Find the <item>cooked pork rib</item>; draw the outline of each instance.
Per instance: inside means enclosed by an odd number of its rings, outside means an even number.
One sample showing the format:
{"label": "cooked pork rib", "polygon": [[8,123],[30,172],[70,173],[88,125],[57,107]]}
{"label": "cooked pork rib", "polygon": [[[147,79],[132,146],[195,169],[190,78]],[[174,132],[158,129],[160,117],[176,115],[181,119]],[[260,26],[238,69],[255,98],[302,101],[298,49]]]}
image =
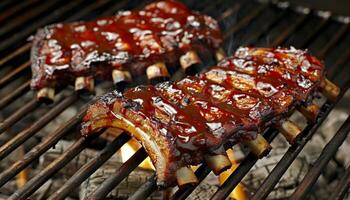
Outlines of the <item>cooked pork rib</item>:
{"label": "cooked pork rib", "polygon": [[[113,76],[115,82],[122,81],[128,78],[145,74],[147,66],[157,64],[149,69],[150,76],[167,76],[167,70],[165,66],[158,63],[176,63],[182,55],[191,52],[216,51],[222,42],[221,34],[217,22],[208,16],[191,11],[182,4],[171,0],[152,3],[139,10],[129,11],[123,11],[114,16],[106,17],[94,21],[86,22],[62,23],[50,25],[40,29],[34,37],[31,57],[33,77],[31,85],[34,89],[39,90],[43,88],[52,88],[64,86],[74,82],[77,77],[91,77],[87,79],[81,79],[77,82],[84,84],[84,80],[91,81],[92,78],[112,79],[112,70],[116,70]],[[126,71],[129,75],[122,75]]]}
{"label": "cooked pork rib", "polygon": [[222,60],[217,66],[212,67],[205,73],[195,76],[189,76],[178,82],[166,82],[153,86],[139,86],[120,93],[116,91],[103,96],[95,103],[89,107],[82,126],[82,134],[86,137],[102,128],[109,127],[115,127],[125,130],[141,142],[148,153],[156,169],[159,185],[165,185],[172,184],[176,180],[177,172],[185,166],[198,164],[206,160],[206,155],[215,155],[226,154],[222,145],[230,141],[234,143],[252,140],[269,126],[283,120],[296,106],[306,104],[319,88],[324,78],[324,67],[316,58],[301,50],[281,48],[274,49],[260,48],[239,48],[233,57]]}

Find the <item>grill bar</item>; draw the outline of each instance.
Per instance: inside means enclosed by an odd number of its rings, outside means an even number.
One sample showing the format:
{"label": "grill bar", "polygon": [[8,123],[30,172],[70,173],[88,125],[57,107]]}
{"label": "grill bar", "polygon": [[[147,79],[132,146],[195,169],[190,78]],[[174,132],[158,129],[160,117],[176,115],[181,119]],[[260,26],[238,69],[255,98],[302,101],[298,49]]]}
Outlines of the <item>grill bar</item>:
{"label": "grill bar", "polygon": [[12,138],[5,144],[0,147],[0,159],[2,159],[8,155],[19,146],[25,142],[26,140],[32,136],[43,127],[58,115],[65,110],[68,106],[72,105],[77,98],[77,95],[72,94],[66,98],[60,103],[44,115],[31,126],[25,129]]}
{"label": "grill bar", "polygon": [[147,154],[143,148],[140,148],[137,152],[122,165],[116,172],[103,182],[99,188],[89,197],[86,199],[93,200],[101,200],[115,187],[129,174],[147,157]]}
{"label": "grill bar", "polygon": [[41,104],[41,103],[37,101],[34,99],[32,99],[19,109],[15,112],[9,117],[4,120],[0,125],[0,134],[1,134],[14,124],[23,117],[27,114],[30,113]]}
{"label": "grill bar", "polygon": [[96,137],[86,138],[81,137],[73,144],[60,156],[38,174],[27,182],[27,184],[18,190],[12,195],[9,198],[9,200],[24,200],[28,197],[35,191],[43,184],[55,173],[62,168],[78,154],[84,149],[89,142],[95,138]]}
{"label": "grill bar", "polygon": [[[251,20],[258,16],[258,15],[262,10],[259,9],[266,9],[266,6],[261,6],[254,11],[256,12],[252,12],[235,25],[231,30],[230,28],[231,33],[233,34],[248,25]],[[241,166],[245,166],[241,172],[237,175],[234,176],[233,174],[229,177],[236,177],[236,179],[238,175],[241,175],[242,177],[238,179],[237,183],[234,183],[234,185],[237,185],[240,181],[256,162],[258,160],[253,154],[249,156],[247,156],[247,163],[244,165],[241,164],[236,170],[237,171]],[[299,17],[303,20],[299,20],[292,26],[283,33],[281,37],[278,37],[275,41],[271,42],[273,43],[277,46],[282,42],[286,40],[290,33],[293,31],[304,22],[306,18],[302,17]],[[196,175],[200,183],[211,171],[209,167],[204,164],[202,164],[200,168],[196,170]],[[194,187],[186,187],[188,188],[178,190],[174,195],[176,195],[173,199],[184,199],[196,188]],[[271,129],[272,134],[273,138],[277,135],[277,131],[274,131]],[[228,190],[227,189],[227,194],[223,196],[226,196],[231,192],[233,188]],[[134,199],[141,199],[144,197],[136,197],[135,195]],[[225,36],[225,40],[230,36],[230,35],[226,34]],[[146,190],[149,188],[142,188]],[[141,190],[139,194],[142,194]],[[234,27],[238,26],[238,28]],[[217,199],[221,199],[223,198],[219,198]]]}
{"label": "grill bar", "polygon": [[350,118],[349,116],[345,122],[344,122],[342,126],[328,144],[326,145],[321,154],[318,158],[314,163],[313,166],[308,172],[305,176],[302,181],[292,195],[291,198],[296,200],[300,199],[304,199],[309,192],[321,173],[321,172],[331,159],[348,135],[350,130]]}
{"label": "grill bar", "polygon": [[13,101],[24,93],[28,91],[29,91],[30,87],[30,81],[28,81],[24,83],[12,92],[5,97],[0,100],[0,109],[1,109],[6,106],[12,101]]}
{"label": "grill bar", "polygon": [[[85,108],[80,114],[80,116],[77,116],[73,117],[71,121],[67,125],[60,128],[55,133],[54,132],[51,138],[45,141],[47,142],[39,145],[30,152],[31,154],[26,155],[26,159],[24,163],[20,162],[17,162],[16,165],[11,166],[11,169],[16,168],[14,169],[18,169],[15,172],[8,170],[4,173],[1,174],[1,180],[5,182],[4,183],[15,175],[29,164],[33,160],[38,157],[42,154],[49,148],[55,144],[58,140],[66,134],[69,129],[78,124],[78,123],[81,119],[82,115],[86,110]],[[76,150],[82,146],[76,145],[76,147],[72,150],[67,152],[67,155],[72,158],[71,159],[65,159],[61,162],[57,162],[58,164],[56,168],[59,169],[65,165],[67,163],[62,163],[65,162],[69,162],[73,157],[79,153],[79,152]],[[27,188],[27,190],[21,191],[25,194],[23,195],[28,195],[28,190],[35,190],[32,186]],[[84,10],[85,14],[86,14],[92,10],[90,9],[86,9]],[[120,3],[117,3],[118,7],[123,5],[121,1]],[[42,177],[39,176],[38,180],[42,180]],[[6,62],[12,58],[10,58],[5,60],[5,62]],[[53,171],[48,169],[49,173]],[[111,10],[107,11],[110,12],[114,12]],[[105,14],[109,14],[110,13],[104,12]],[[15,197],[18,194],[14,194]],[[117,6],[114,6],[115,9]],[[56,135],[56,133],[58,134],[60,135]],[[93,7],[96,8],[96,6]],[[126,2],[125,0],[124,3]],[[74,15],[77,16],[79,15]],[[16,56],[11,56],[14,57]]]}
{"label": "grill bar", "polygon": [[287,13],[287,9],[283,9],[275,18],[271,19],[265,23],[267,23],[267,26],[266,24],[257,31],[252,34],[247,41],[244,42],[244,44],[252,44],[256,43],[259,38],[265,33],[273,27],[277,25],[277,24],[283,16],[284,17]]}
{"label": "grill bar", "polygon": [[23,159],[19,160],[12,165],[10,167],[0,174],[0,185],[4,185],[6,182],[12,178],[36,159],[37,159],[50,148],[54,146],[61,138],[68,134],[71,129],[77,125],[80,120],[81,122],[81,120],[87,109],[87,107],[85,107],[76,115],[66,122],[64,126],[59,127],[56,131],[52,132],[49,137],[45,138],[47,139],[35,147],[26,154]]}
{"label": "grill bar", "polygon": [[26,22],[34,18],[48,10],[52,10],[55,5],[58,4],[59,1],[57,0],[53,0],[55,1],[47,1],[34,8],[29,10],[29,12],[25,12],[21,15],[19,15],[11,20],[9,22],[6,26],[2,26],[0,29],[0,36],[2,36],[19,26],[22,22]]}
{"label": "grill bar", "polygon": [[157,188],[156,181],[156,176],[154,175],[152,176],[131,196],[127,199],[130,200],[137,200],[141,198],[139,197],[147,197],[151,195]]}
{"label": "grill bar", "polygon": [[349,24],[350,26],[349,22],[348,24],[343,25],[340,29],[332,38],[322,49],[317,55],[320,58],[324,58],[325,55],[329,50],[332,47],[345,35],[349,28]]}
{"label": "grill bar", "polygon": [[336,185],[335,190],[333,194],[333,198],[331,199],[338,200],[344,199],[344,198],[346,194],[349,190],[350,186],[350,166],[348,166],[348,167],[345,172],[345,173],[342,178],[339,182],[337,186]]}
{"label": "grill bar", "polygon": [[318,128],[326,118],[330,112],[344,94],[349,87],[349,81],[342,89],[337,102],[333,103],[328,102],[321,107],[317,122],[318,123],[310,124],[303,130],[304,139],[296,146],[291,146],[284,155],[280,161],[271,172],[260,187],[252,198],[253,200],[262,199],[266,198],[269,193],[274,187],[287,169],[306,144],[311,138]]}
{"label": "grill bar", "polygon": [[[100,195],[98,197],[96,196],[96,199],[102,199],[104,197],[115,187],[117,186],[122,179],[119,181],[117,182],[112,180],[116,179],[119,180],[120,178],[116,176],[112,176],[103,183],[107,183],[106,184],[102,184],[100,188],[91,196],[94,196],[90,198],[95,199],[95,195],[96,195]],[[154,183],[146,185],[145,187],[140,187],[146,190],[142,191],[138,190],[139,191],[134,194],[138,195],[142,195],[146,193],[151,194],[156,188],[156,184],[154,181]],[[220,22],[229,16],[226,15],[225,17],[221,17],[219,21]],[[141,161],[137,163],[133,163],[137,166],[141,163]],[[236,29],[232,31],[235,32],[239,30],[240,29]],[[135,196],[134,196],[136,200],[139,197]],[[133,160],[133,157],[128,160],[129,161],[130,159]],[[231,12],[231,14],[234,14],[234,12]],[[144,159],[148,156],[146,156],[142,159]],[[254,15],[256,14],[254,13],[253,13]],[[247,21],[249,20],[244,20]],[[153,191],[151,190],[154,189]],[[242,25],[241,27],[243,27]]]}
{"label": "grill bar", "polygon": [[[97,2],[92,4],[85,7],[78,12],[74,15],[70,16],[66,21],[74,21],[79,19],[83,17],[94,10],[99,8],[100,7],[105,5],[106,4],[101,4],[101,0]],[[0,60],[0,66],[1,66],[17,56],[23,53],[28,53],[28,52],[31,47],[31,43],[26,43],[14,51],[9,54],[5,57],[1,59]],[[65,10],[69,10],[70,8],[71,7],[64,9],[57,10],[59,11],[57,12],[65,12]],[[117,7],[124,5],[121,3],[126,3],[127,1],[125,0],[120,2]],[[49,23],[48,21],[47,23],[43,23],[43,25]],[[38,26],[34,28],[37,28],[41,25]],[[30,34],[29,32],[28,36]],[[78,3],[77,6],[79,5]]]}
{"label": "grill bar", "polygon": [[[29,110],[31,110],[37,108],[41,103],[34,100],[33,100],[21,108],[25,108],[26,109],[21,109],[19,110],[4,121],[0,126],[0,132],[4,132],[7,128],[11,126],[27,114]],[[6,143],[8,144],[6,148],[6,154],[2,154],[5,152],[1,151],[1,150],[5,145],[0,148],[0,157],[8,155],[14,148],[9,149],[8,147],[12,147],[13,143]],[[26,133],[26,137],[23,137],[23,139],[19,141],[11,140],[16,142],[16,144],[22,143],[27,139],[33,134],[35,134],[35,132],[31,132],[27,134]],[[96,6],[89,7],[84,10],[80,13],[85,13],[91,12],[91,8],[95,8],[98,6],[94,5]],[[73,102],[78,98],[74,97],[70,97],[75,99],[71,103],[71,104],[75,103]],[[15,96],[18,94],[12,94],[11,92],[10,96]],[[49,115],[52,117],[49,119],[53,119],[54,115]],[[74,16],[70,18],[74,20]],[[123,4],[118,4],[118,6],[122,5]],[[43,121],[46,118],[42,118]],[[45,123],[47,123],[51,120],[49,120]],[[96,4],[100,6],[102,5],[98,4]],[[41,125],[44,126],[45,124]],[[77,16],[79,15],[74,15]]]}
{"label": "grill bar", "polygon": [[345,65],[346,63],[350,58],[350,50],[348,50],[344,53],[344,57],[343,55],[342,58],[337,61],[336,60],[335,66],[336,66],[338,67],[333,67],[328,70],[328,73],[330,78],[334,78],[335,75],[339,73],[342,68],[338,66]]}
{"label": "grill bar", "polygon": [[[284,163],[285,168],[281,169],[280,174],[281,172],[280,176],[272,175],[274,173],[270,173],[268,177],[265,181],[267,182],[266,180],[269,178],[276,180],[270,186],[268,190],[266,190],[265,194],[266,196],[257,196],[264,188],[264,184],[265,182],[263,184],[259,189],[253,198],[254,199],[264,199],[278,182],[278,181],[284,173],[288,168],[293,160],[295,159],[296,155],[291,160],[290,158],[291,163],[287,163],[281,159],[279,163],[276,165],[281,165],[281,163]],[[229,189],[225,190],[222,192],[219,191],[224,187],[221,187],[213,197],[213,199],[222,199],[229,194],[232,190],[240,181],[240,180],[233,183],[235,184],[227,184],[230,185]],[[328,49],[335,44],[341,37],[337,37],[337,40],[333,39],[327,43],[325,47],[327,47],[328,48],[323,48],[323,51],[326,52],[325,49],[330,50]],[[342,96],[348,87],[346,85],[343,90],[343,94],[339,96]],[[308,131],[308,128],[305,128],[303,132],[305,133],[306,132],[310,133],[310,131]],[[327,116],[331,109],[330,109],[328,110],[327,110],[324,118]],[[325,110],[328,106],[328,104],[323,106],[323,110]],[[300,150],[300,152],[303,147],[303,145],[298,144],[298,147],[302,147]],[[236,173],[233,173],[230,177],[234,177],[238,178],[234,174]],[[305,144],[309,140],[303,140]],[[236,171],[240,169],[241,165],[236,169]],[[319,125],[323,122],[318,121],[318,125]],[[342,28],[339,32],[343,32]],[[344,35],[342,34],[336,34],[339,35]],[[333,44],[333,45],[329,45],[330,43]],[[229,181],[230,178],[225,182]],[[281,40],[279,41],[283,41],[285,40]],[[335,104],[333,104],[332,109],[334,105]],[[293,148],[292,146],[290,149]],[[286,152],[285,157],[287,154]],[[274,167],[277,168],[277,167],[278,166]]]}
{"label": "grill bar", "polygon": [[307,35],[305,39],[302,44],[298,44],[300,45],[296,47],[299,48],[303,48],[309,45],[315,38],[319,32],[327,26],[330,22],[329,18],[325,19],[321,19],[323,20],[317,25],[318,26],[312,29],[313,32],[309,35]]}
{"label": "grill bar", "polygon": [[225,30],[224,37],[225,38],[226,38],[230,36],[236,32],[241,29],[248,24],[257,16],[265,9],[267,8],[267,4],[263,4],[261,5],[251,13],[241,20],[236,24],[233,27],[233,28],[226,31]]}
{"label": "grill bar", "polygon": [[[86,108],[79,114],[75,116],[64,125],[60,127],[54,132],[43,142],[38,145],[25,155],[25,157],[0,174],[0,183],[5,183],[51,147],[56,143],[74,127],[78,124]],[[55,173],[62,168],[86,147],[89,142],[83,139],[79,139],[61,156],[39,174],[29,181],[26,186],[11,196],[11,199],[23,199],[31,194],[45,182]],[[100,194],[102,199],[115,187],[135,168],[143,161],[147,156],[143,149],[141,149],[117,170],[117,174],[106,180],[94,194]],[[83,181],[111,156],[102,161],[95,158],[78,170],[78,172],[55,193],[49,198],[53,199],[61,199],[65,197],[75,185],[79,185]],[[237,185],[254,164],[257,160],[251,153],[243,161],[233,174],[230,177],[233,181],[228,184],[230,188],[225,188],[229,192]],[[244,17],[229,30],[230,34],[225,33],[230,36],[234,33],[248,26],[259,14],[263,12],[268,5],[264,4],[257,7],[253,12],[249,12],[250,15]],[[276,46],[284,42],[290,34],[303,24],[310,15],[301,15],[296,21],[274,40]],[[130,199],[143,199],[151,194],[156,188],[156,184],[155,177],[151,177]],[[250,36],[247,41],[257,42],[262,35],[278,23],[280,18],[286,14],[288,9],[284,9],[276,18],[272,19],[260,30]],[[344,25],[334,36],[321,50],[319,54],[323,56],[348,32],[348,25]],[[10,97],[0,101],[0,108],[29,89],[29,82],[25,82],[19,87],[14,92],[10,93]],[[312,33],[305,37],[301,46],[305,46],[312,42],[318,32],[327,26],[331,20],[325,19],[318,26],[314,28]],[[23,53],[27,53],[30,47],[28,43],[0,60],[1,65],[6,63]],[[350,54],[348,50],[335,64],[330,74],[332,78],[341,70],[340,66],[348,61]],[[11,71],[11,75],[9,74],[0,80],[0,87],[8,83],[18,74],[28,67],[19,68],[27,63],[24,63],[15,69],[22,69],[17,72]],[[220,21],[235,14],[241,4],[235,4],[233,8],[229,8],[219,16]],[[204,164],[195,172],[199,179],[202,180],[212,171]],[[171,199],[185,199],[192,191],[195,187],[189,189],[179,190],[175,194]],[[126,0],[112,5],[101,15],[106,15],[121,6],[125,6],[129,1]],[[3,128],[3,124],[0,124],[0,130],[6,129],[15,123],[20,119],[13,116],[20,115],[16,112],[8,118],[15,122],[8,122],[7,128]],[[275,129],[271,129],[264,135],[270,142],[278,133]],[[214,9],[222,3],[215,2],[206,7],[201,4],[197,4],[198,8],[201,5],[207,11]],[[321,118],[326,117],[335,104],[330,104],[327,102],[324,106],[327,112],[323,112]],[[346,192],[346,188],[340,188],[337,194],[341,195]],[[99,6],[93,8],[88,5],[86,8],[87,14]],[[74,18],[81,18],[84,14],[78,11]],[[348,88],[349,83],[346,83],[344,89]],[[100,154],[107,151],[107,146]],[[342,181],[346,183],[349,184],[347,179]],[[323,120],[320,120],[317,125],[321,124]],[[120,142],[118,138],[113,141]],[[100,1],[101,2],[109,3],[109,1]],[[236,29],[236,25],[242,26]],[[281,172],[283,174],[288,167]],[[289,158],[293,161],[296,158]],[[69,158],[61,157],[64,155]],[[30,102],[25,105],[29,106]],[[74,5],[71,9],[75,9]],[[249,19],[252,14],[254,16]],[[139,153],[142,156],[138,157]],[[260,8],[261,10],[256,13]]]}
{"label": "grill bar", "polygon": [[31,0],[27,1],[23,1],[19,3],[18,3],[5,11],[1,13],[0,17],[0,21],[3,21],[7,19],[20,11],[21,11],[25,8],[28,7],[33,4],[39,1],[37,0]]}
{"label": "grill bar", "polygon": [[17,74],[21,72],[25,69],[30,67],[30,61],[28,61],[24,63],[15,69],[5,76],[0,79],[0,88],[4,86],[6,84],[10,82]]}
{"label": "grill bar", "polygon": [[29,27],[23,29],[19,32],[14,33],[13,35],[5,40],[2,41],[0,45],[0,52],[2,52],[6,49],[11,49],[11,46],[14,46],[27,37],[32,33],[39,27],[52,22],[62,17],[68,12],[74,8],[78,7],[82,0],[79,0],[75,1],[71,1],[63,6],[58,8],[56,11],[49,15],[44,18],[42,18],[33,22]]}
{"label": "grill bar", "polygon": [[93,159],[92,159],[78,170],[59,190],[54,193],[47,199],[52,200],[64,199],[69,193],[70,192],[75,189],[75,186],[79,185],[86,179],[94,172],[104,163],[119,149],[128,141],[131,137],[125,133],[122,134],[116,138],[108,145]]}
{"label": "grill bar", "polygon": [[272,47],[276,47],[283,43],[291,33],[304,23],[309,15],[309,14],[305,15],[301,15],[296,21],[296,23],[294,23],[285,30],[280,34],[279,35],[271,44]]}
{"label": "grill bar", "polygon": [[1,59],[0,60],[0,66],[4,66],[3,65],[17,56],[28,51],[30,49],[31,45],[31,43],[27,43],[25,44],[9,54]]}

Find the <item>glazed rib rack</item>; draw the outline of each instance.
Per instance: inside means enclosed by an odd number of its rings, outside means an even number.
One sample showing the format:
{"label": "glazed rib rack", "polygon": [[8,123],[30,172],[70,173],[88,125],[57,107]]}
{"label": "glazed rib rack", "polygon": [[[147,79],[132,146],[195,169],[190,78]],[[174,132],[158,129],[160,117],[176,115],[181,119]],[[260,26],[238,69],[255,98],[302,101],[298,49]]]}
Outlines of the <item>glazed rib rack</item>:
{"label": "glazed rib rack", "polygon": [[[335,102],[328,101],[320,107],[320,111],[315,122],[310,122],[303,130],[301,140],[290,147],[263,183],[258,191],[253,195],[253,199],[264,199],[271,191],[296,157],[326,119],[328,115],[349,87],[350,55],[347,45],[350,41],[349,24],[334,18],[326,18],[318,16],[317,12],[306,9],[286,7],[279,7],[275,5],[248,1],[230,1],[226,0],[212,1],[193,1],[185,1],[190,8],[208,14],[218,20],[224,35],[226,52],[231,53],[240,46],[251,44],[271,47],[292,45],[298,48],[308,48],[317,57],[325,60],[329,79],[340,87],[340,95]],[[0,147],[0,155],[1,161],[12,152],[20,148],[23,143],[33,136],[65,110],[80,98],[69,87],[60,92],[65,98],[58,98],[54,105],[49,107],[37,101],[29,91],[30,65],[28,60],[31,44],[27,42],[26,38],[35,33],[36,29],[50,23],[65,21],[87,20],[110,15],[121,9],[130,9],[144,5],[146,2],[124,0],[116,2],[107,0],[93,1],[84,1],[80,0],[66,3],[57,0],[40,3],[36,1],[22,2],[16,5],[13,1],[5,0],[0,3],[1,15],[0,19],[5,25],[0,28],[0,63],[1,67],[0,88],[1,95],[0,104],[1,111],[5,117],[0,126],[1,135],[8,130],[15,130],[13,137]],[[69,119],[36,146],[29,151],[15,163],[0,173],[0,183],[1,187],[67,135],[72,132],[77,135],[78,128],[86,107],[83,107],[77,115]],[[13,193],[10,199],[26,199],[56,173],[87,147],[94,138],[87,139],[78,138],[63,154],[38,174],[33,177],[25,186]],[[343,143],[350,129],[350,121],[348,118],[334,136],[292,196],[293,199],[303,199],[309,192],[320,174],[321,170],[335,154],[339,146]],[[55,194],[48,194],[48,199],[64,199],[72,189],[83,182],[107,160],[112,156],[116,149],[120,148],[129,138],[126,134],[122,134],[104,148],[99,159],[92,159],[78,171]],[[133,171],[146,156],[145,150],[140,149],[126,162],[116,172],[115,176],[111,177],[105,182],[92,194],[91,199],[102,199],[132,171]],[[257,161],[256,156],[251,152],[241,161],[239,166],[214,195],[211,199],[225,199],[231,191],[243,178]],[[144,184],[130,199],[145,199],[157,189],[154,177],[150,177],[149,181]],[[340,199],[345,196],[349,181],[345,175],[341,185],[330,195],[329,199]],[[27,123],[27,127],[18,130],[18,124],[39,111],[46,108],[46,112],[33,123]],[[171,198],[176,199],[184,199],[194,190],[196,186],[179,189]],[[211,170],[206,164],[202,164],[195,172],[199,181],[203,180]],[[275,129],[271,128],[262,135],[267,141],[271,142],[279,132]],[[11,109],[11,105],[14,101],[22,103],[18,109]],[[174,72],[173,80],[184,74]],[[346,168],[347,175],[350,170]]]}

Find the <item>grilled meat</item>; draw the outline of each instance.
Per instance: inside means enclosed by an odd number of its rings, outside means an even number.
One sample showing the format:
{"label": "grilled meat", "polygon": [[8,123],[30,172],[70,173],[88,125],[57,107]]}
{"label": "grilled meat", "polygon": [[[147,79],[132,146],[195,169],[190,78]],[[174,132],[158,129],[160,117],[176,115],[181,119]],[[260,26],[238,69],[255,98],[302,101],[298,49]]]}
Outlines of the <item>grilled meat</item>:
{"label": "grilled meat", "polygon": [[232,57],[223,60],[216,66],[212,67],[205,73],[195,76],[189,76],[177,82],[166,82],[153,86],[140,86],[129,89],[123,93],[115,91],[104,96],[95,103],[89,107],[82,126],[82,135],[88,136],[99,129],[106,127],[116,127],[127,131],[142,143],[156,168],[159,185],[167,185],[175,182],[179,170],[186,166],[198,164],[205,160],[207,155],[224,155],[223,144],[230,142],[234,143],[252,140],[269,126],[285,118],[295,106],[306,104],[320,86],[321,82],[324,78],[324,67],[316,58],[301,50],[282,48],[273,49],[261,48],[239,48]]}
{"label": "grilled meat", "polygon": [[[61,87],[74,82],[77,77],[84,77],[108,79],[112,79],[112,70],[120,70],[113,74],[116,83],[126,77],[144,75],[147,66],[159,63],[176,63],[181,56],[190,51],[216,50],[222,42],[221,34],[217,22],[208,16],[191,11],[182,4],[172,0],[152,3],[139,10],[127,11],[121,11],[117,15],[103,18],[88,22],[60,23],[47,26],[39,30],[34,38],[31,57],[33,77],[31,84],[32,88],[36,89]],[[158,64],[154,67],[150,68],[150,72],[158,73],[157,70],[162,70],[161,74],[167,74],[166,68]],[[127,75],[119,74],[126,71],[131,73]],[[79,83],[84,84],[84,78]]]}

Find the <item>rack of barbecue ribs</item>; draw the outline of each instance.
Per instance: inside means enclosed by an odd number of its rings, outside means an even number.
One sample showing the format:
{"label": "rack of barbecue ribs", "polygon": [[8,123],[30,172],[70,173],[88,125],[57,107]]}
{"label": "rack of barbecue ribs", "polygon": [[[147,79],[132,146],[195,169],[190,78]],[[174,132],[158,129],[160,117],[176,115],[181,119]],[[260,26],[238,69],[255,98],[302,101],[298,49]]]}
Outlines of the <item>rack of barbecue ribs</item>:
{"label": "rack of barbecue ribs", "polygon": [[271,49],[267,48],[239,48],[233,56],[222,60],[218,65],[210,68],[207,72],[193,76],[188,76],[177,82],[168,81],[154,85],[140,86],[128,89],[122,93],[117,91],[112,92],[103,96],[90,106],[83,120],[81,134],[86,137],[91,135],[101,129],[110,127],[119,128],[127,132],[138,140],[143,146],[152,160],[157,172],[157,182],[159,186],[168,186],[176,183],[180,186],[197,183],[197,178],[189,166],[205,162],[217,174],[230,167],[231,163],[227,157],[224,145],[240,143],[247,145],[256,156],[260,157],[266,155],[271,147],[261,134],[269,127],[273,127],[280,131],[290,143],[295,142],[300,134],[301,130],[296,124],[287,119],[293,110],[304,106],[304,111],[313,112],[307,107],[312,106],[311,100],[320,90],[331,100],[335,100],[339,92],[337,87],[325,78],[324,66],[319,60],[302,50],[297,50],[291,47]]}
{"label": "rack of barbecue ribs", "polygon": [[158,79],[163,79],[169,76],[166,65],[175,66],[179,62],[183,69],[187,70],[201,62],[198,52],[208,52],[213,53],[213,57],[222,58],[220,47],[222,40],[221,32],[216,21],[208,16],[193,12],[180,3],[172,0],[152,3],[139,10],[123,11],[114,16],[101,18],[91,22],[77,22],[64,24],[60,23],[47,26],[39,30],[33,40],[31,55],[33,77],[31,85],[33,89],[38,90],[38,98],[52,100],[56,89],[74,83],[77,91],[91,92],[94,88],[94,79],[99,78],[103,80],[110,79],[116,84],[130,81],[134,77],[146,74],[149,80]]}

